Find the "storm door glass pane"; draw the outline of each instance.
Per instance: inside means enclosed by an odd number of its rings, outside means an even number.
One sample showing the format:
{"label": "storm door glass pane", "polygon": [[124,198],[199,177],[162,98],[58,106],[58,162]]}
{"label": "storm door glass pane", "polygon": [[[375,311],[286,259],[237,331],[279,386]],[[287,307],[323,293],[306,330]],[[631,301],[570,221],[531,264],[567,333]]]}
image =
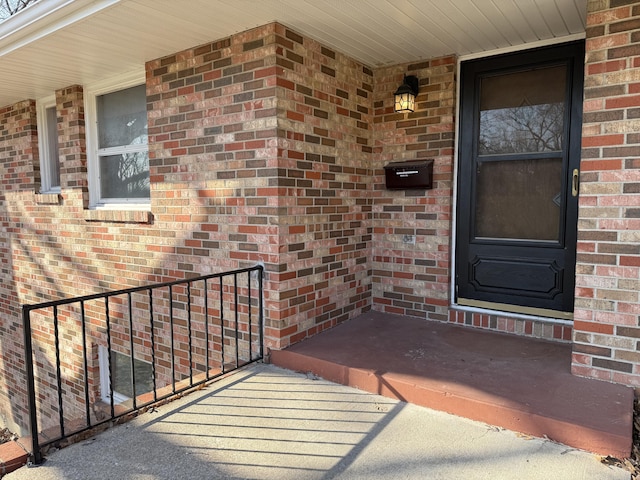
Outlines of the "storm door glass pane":
{"label": "storm door glass pane", "polygon": [[511,160],[484,162],[478,165],[477,182],[476,223],[476,237],[554,241],[559,239],[560,214],[562,205],[561,191],[562,165],[562,158],[543,159]]}
{"label": "storm door glass pane", "polygon": [[563,147],[565,93],[566,89],[566,67],[562,65],[500,75],[482,77],[480,88],[480,123],[478,147],[478,155],[484,155],[560,151]]}

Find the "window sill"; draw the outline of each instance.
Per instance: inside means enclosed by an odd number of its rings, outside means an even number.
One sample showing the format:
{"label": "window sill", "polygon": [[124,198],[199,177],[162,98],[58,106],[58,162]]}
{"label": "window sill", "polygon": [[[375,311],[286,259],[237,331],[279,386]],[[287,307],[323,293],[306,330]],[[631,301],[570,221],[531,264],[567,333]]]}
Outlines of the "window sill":
{"label": "window sill", "polygon": [[150,211],[142,210],[101,210],[84,210],[84,219],[89,222],[99,222],[126,223],[151,224],[154,217]]}
{"label": "window sill", "polygon": [[35,203],[41,205],[60,205],[62,202],[62,198],[61,194],[57,193],[36,193],[35,196]]}

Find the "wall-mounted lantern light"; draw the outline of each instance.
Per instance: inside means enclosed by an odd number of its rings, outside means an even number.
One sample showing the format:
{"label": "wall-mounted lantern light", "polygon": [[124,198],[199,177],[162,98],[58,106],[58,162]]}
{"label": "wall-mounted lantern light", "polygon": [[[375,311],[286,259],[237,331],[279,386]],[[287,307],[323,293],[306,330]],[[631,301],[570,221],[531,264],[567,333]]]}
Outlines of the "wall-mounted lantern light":
{"label": "wall-mounted lantern light", "polygon": [[415,98],[418,94],[419,90],[419,82],[417,76],[409,76],[405,75],[402,86],[401,84],[394,94],[395,99],[394,108],[394,112],[413,112],[415,109]]}

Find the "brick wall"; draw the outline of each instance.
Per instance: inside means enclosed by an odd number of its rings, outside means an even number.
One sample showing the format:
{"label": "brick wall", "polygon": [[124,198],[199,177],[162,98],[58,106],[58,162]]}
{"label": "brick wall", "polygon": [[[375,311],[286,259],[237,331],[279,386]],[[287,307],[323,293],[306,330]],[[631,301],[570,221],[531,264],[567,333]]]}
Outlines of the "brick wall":
{"label": "brick wall", "polygon": [[60,167],[60,176],[61,186],[69,191],[73,190],[74,199],[80,200],[79,206],[88,207],[88,188],[86,156],[84,106],[83,87],[78,85],[74,85],[56,92],[56,109],[58,120]]}
{"label": "brick wall", "polygon": [[[20,252],[14,257],[11,252],[17,249],[25,236],[20,222],[10,221],[8,212],[15,216],[20,214],[19,203],[31,196],[39,179],[39,168],[33,168],[38,162],[35,101],[24,101],[11,106],[0,108],[0,207],[0,420],[7,426],[14,429],[26,423],[26,395],[24,371],[24,353],[22,331],[17,325],[20,318],[20,289],[24,288],[14,277],[21,264]],[[12,198],[19,198],[19,202],[11,202]]]}
{"label": "brick wall", "polygon": [[587,26],[584,115],[583,120],[583,148],[582,152],[574,336],[573,373],[638,386],[640,382],[640,201],[640,126],[640,3],[620,0],[589,1]]}
{"label": "brick wall", "polygon": [[[200,265],[226,267],[263,262],[266,268],[265,299],[268,346],[280,348],[361,312],[367,304],[368,281],[367,262],[370,238],[367,188],[369,181],[370,131],[372,71],[282,26],[273,24],[179,53],[147,64],[149,103],[153,212],[155,222],[166,225],[168,230],[186,232],[187,238],[178,253]],[[176,272],[204,270],[184,261],[175,267]]]}
{"label": "brick wall", "polygon": [[[25,425],[26,402],[22,372],[23,351],[20,305],[204,274],[264,261],[268,268],[278,264],[277,223],[269,219],[277,214],[277,206],[267,199],[278,182],[275,95],[275,46],[272,38],[269,53],[255,47],[269,33],[263,28],[148,63],[147,74],[152,192],[151,212],[86,210],[88,202],[83,87],[74,85],[56,92],[61,170],[61,195],[38,195],[39,184],[37,138],[34,101],[23,102],[0,110],[0,178],[2,185],[0,262],[2,266],[0,344],[0,378],[11,385],[0,385],[0,413],[4,424],[18,430]],[[54,351],[45,336],[36,334],[36,348],[43,354]],[[83,381],[72,373],[78,359],[68,357],[67,382]],[[98,321],[90,335],[94,342],[104,343]],[[62,322],[59,328],[73,332],[73,317],[67,327]],[[96,355],[91,355],[90,366],[95,375]],[[48,371],[47,362],[42,362],[41,371]]]}
{"label": "brick wall", "polygon": [[[373,191],[373,217],[374,245],[372,262],[373,274],[373,292],[375,308],[383,311],[443,321],[447,321],[451,271],[451,228],[453,189],[455,90],[456,57],[445,57],[416,64],[395,66],[376,70],[375,109],[375,147],[373,161],[375,172]],[[386,190],[383,166],[390,162],[411,159],[434,159],[434,177],[433,190]],[[393,93],[402,82],[404,74],[418,76],[420,83],[420,90],[416,102],[416,111],[412,113],[393,113]]]}
{"label": "brick wall", "polygon": [[369,260],[371,244],[371,202],[369,192],[371,181],[373,71],[341,54],[277,25],[276,30],[278,77],[278,123],[279,191],[273,194],[279,207],[280,270],[268,276],[269,283],[279,283],[279,293],[272,303],[267,333],[276,347],[284,347],[362,313],[370,307],[370,281]]}
{"label": "brick wall", "polygon": [[148,250],[163,258],[163,268],[147,279],[153,281],[192,276],[264,262],[269,272],[278,264],[276,205],[268,200],[277,190],[277,144],[275,54],[272,25],[147,62],[147,79],[151,193],[155,238],[148,239]]}

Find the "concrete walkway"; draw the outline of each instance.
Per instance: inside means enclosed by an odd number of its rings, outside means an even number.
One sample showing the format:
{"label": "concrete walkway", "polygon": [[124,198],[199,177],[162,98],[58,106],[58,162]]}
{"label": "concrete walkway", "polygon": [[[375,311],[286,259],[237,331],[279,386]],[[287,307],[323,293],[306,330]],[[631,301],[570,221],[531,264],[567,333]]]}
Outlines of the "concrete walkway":
{"label": "concrete walkway", "polygon": [[628,480],[631,474],[621,469],[603,465],[597,456],[548,441],[521,436],[480,423],[382,397],[268,365],[258,364],[242,370],[221,381],[83,442],[50,454],[43,466],[22,468],[5,476],[2,480],[113,480],[246,479],[300,480],[313,479],[466,479],[497,479]]}

